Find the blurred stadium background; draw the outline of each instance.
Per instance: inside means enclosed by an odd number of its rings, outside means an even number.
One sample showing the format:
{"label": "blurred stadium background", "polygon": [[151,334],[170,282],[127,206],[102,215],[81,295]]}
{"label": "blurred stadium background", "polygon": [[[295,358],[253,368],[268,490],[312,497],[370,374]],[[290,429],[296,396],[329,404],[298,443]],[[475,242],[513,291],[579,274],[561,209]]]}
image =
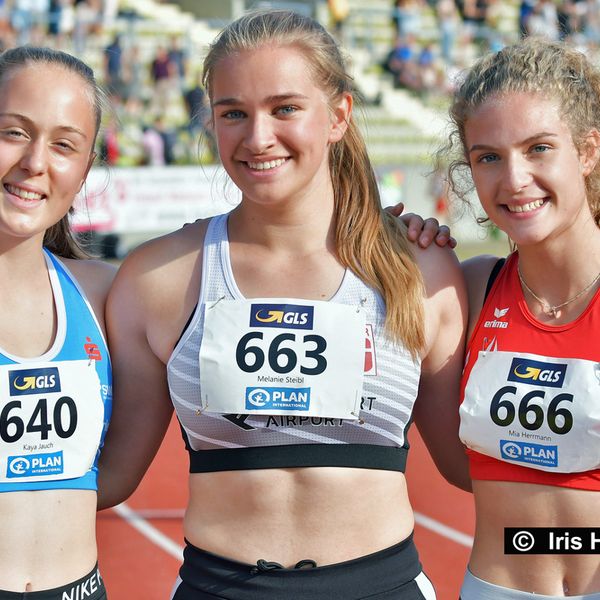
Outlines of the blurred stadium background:
{"label": "blurred stadium background", "polygon": [[359,117],[380,182],[384,204],[405,202],[407,209],[451,224],[464,252],[478,251],[482,242],[498,240],[495,233],[476,225],[473,214],[448,202],[443,175],[433,169],[431,155],[444,139],[448,97],[461,70],[482,53],[514,40],[527,31],[571,39],[589,53],[595,53],[600,30],[598,0],[507,0],[339,0],[0,0],[0,49],[26,43],[49,45],[74,53],[91,65],[108,93],[109,105],[98,142],[99,159],[79,200],[73,225],[90,240],[94,251],[107,258],[120,258],[142,240],[176,228],[185,222],[229,209],[238,197],[216,164],[216,150],[207,125],[208,108],[199,79],[202,61],[209,43],[224,24],[252,8],[286,8],[314,16],[333,31],[343,46],[363,102]]}

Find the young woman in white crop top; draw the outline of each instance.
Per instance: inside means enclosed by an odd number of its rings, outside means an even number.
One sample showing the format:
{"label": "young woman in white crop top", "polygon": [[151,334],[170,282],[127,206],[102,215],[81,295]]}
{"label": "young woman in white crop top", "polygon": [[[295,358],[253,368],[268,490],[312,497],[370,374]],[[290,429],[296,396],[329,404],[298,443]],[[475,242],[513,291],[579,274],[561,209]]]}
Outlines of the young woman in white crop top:
{"label": "young woman in white crop top", "polygon": [[457,407],[466,315],[465,291],[457,261],[450,249],[410,247],[403,226],[381,210],[375,177],[353,115],[353,87],[336,43],[321,25],[309,18],[287,11],[266,11],[245,16],[226,27],[211,46],[205,60],[204,80],[211,103],[213,126],[223,166],[242,194],[241,204],[225,216],[187,226],[134,251],[123,263],[109,299],[108,322],[115,369],[115,413],[101,467],[102,507],[121,501],[135,488],[160,443],[175,404],[191,455],[190,496],[184,523],[187,548],[173,598],[311,598],[435,598],[432,586],[422,572],[412,540],[413,518],[403,472],[407,424],[413,417],[440,470],[457,485],[468,487],[465,452],[458,439]]}

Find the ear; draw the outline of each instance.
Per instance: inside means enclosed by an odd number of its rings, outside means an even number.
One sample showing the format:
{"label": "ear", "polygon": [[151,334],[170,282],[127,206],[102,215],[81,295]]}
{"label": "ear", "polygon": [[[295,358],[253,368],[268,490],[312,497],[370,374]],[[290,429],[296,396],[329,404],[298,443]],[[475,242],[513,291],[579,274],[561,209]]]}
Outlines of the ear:
{"label": "ear", "polygon": [[596,129],[592,129],[585,137],[580,152],[580,161],[582,168],[582,173],[584,177],[589,176],[594,170],[600,159],[600,132]]}
{"label": "ear", "polygon": [[78,194],[80,192],[85,182],[89,172],[95,160],[97,155],[96,152],[91,152],[85,172],[81,180],[80,185],[78,190]]}
{"label": "ear", "polygon": [[341,99],[333,106],[331,123],[331,127],[328,142],[333,143],[339,142],[343,137],[347,129],[352,111],[353,105],[353,97],[348,91],[341,95]]}

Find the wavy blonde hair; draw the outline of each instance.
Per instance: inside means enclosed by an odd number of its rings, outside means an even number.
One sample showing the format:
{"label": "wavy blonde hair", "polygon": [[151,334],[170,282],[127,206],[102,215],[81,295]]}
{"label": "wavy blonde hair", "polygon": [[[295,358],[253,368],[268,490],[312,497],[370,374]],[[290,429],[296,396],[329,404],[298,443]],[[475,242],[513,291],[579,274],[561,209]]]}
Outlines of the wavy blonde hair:
{"label": "wavy blonde hair", "polygon": [[[452,156],[449,168],[449,181],[453,191],[459,198],[464,199],[469,190],[473,189],[465,137],[465,125],[471,113],[493,96],[509,93],[535,93],[558,102],[561,115],[569,126],[574,143],[579,150],[583,150],[587,135],[591,130],[600,128],[600,73],[582,53],[563,43],[552,42],[537,38],[529,38],[521,42],[480,58],[469,71],[455,93],[450,111],[451,127],[448,142],[439,155]],[[586,179],[587,200],[596,224],[600,227],[600,170],[598,164]]]}
{"label": "wavy blonde hair", "polygon": [[[329,155],[329,168],[333,183],[335,208],[335,237],[336,249],[340,263],[351,270],[366,283],[381,293],[386,305],[385,331],[392,340],[403,343],[415,358],[424,345],[423,283],[421,274],[413,258],[403,225],[396,219],[382,211],[376,178],[361,134],[352,116],[342,141],[331,145]],[[212,100],[212,77],[221,60],[233,54],[256,49],[265,45],[294,48],[301,52],[310,68],[315,82],[328,96],[332,105],[344,94],[353,92],[353,82],[346,70],[341,52],[330,34],[317,22],[310,18],[288,11],[261,11],[248,14],[228,25],[212,43],[204,62],[203,83]]]}

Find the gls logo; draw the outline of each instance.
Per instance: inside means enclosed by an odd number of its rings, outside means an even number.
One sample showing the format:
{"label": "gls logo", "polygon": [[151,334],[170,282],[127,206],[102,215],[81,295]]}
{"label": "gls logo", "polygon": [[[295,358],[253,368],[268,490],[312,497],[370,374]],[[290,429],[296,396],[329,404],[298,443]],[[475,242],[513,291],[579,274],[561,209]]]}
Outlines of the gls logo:
{"label": "gls logo", "polygon": [[61,388],[58,368],[43,368],[9,371],[9,396],[15,396],[40,393],[41,391],[46,392],[60,392]]}
{"label": "gls logo", "polygon": [[563,386],[567,365],[565,364],[556,364],[517,358],[513,358],[508,377],[508,381],[520,382],[531,385],[559,388]]}
{"label": "gls logo", "polygon": [[251,304],[250,327],[273,327],[293,329],[312,329],[313,325],[314,307],[288,304]]}

